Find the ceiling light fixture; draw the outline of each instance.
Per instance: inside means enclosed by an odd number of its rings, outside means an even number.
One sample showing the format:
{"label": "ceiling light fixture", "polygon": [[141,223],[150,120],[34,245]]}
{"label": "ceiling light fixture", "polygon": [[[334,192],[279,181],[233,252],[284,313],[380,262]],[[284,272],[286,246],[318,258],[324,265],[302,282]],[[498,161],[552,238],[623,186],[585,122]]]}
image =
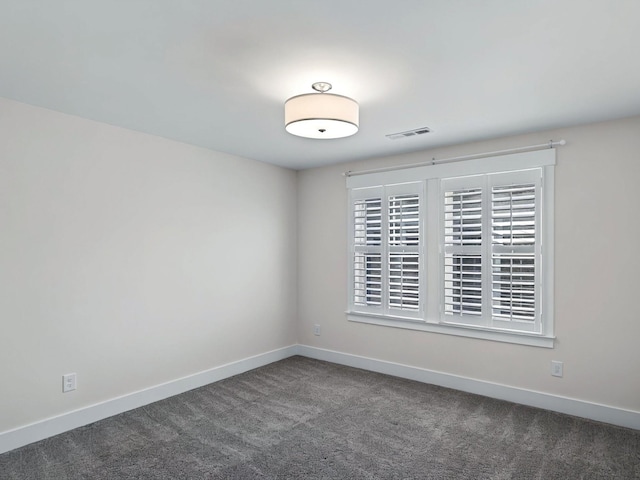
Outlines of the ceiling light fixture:
{"label": "ceiling light fixture", "polygon": [[332,139],[350,136],[356,133],[359,127],[359,104],[351,98],[339,95],[326,93],[332,88],[332,84],[325,82],[315,82],[312,87],[317,93],[303,94],[289,98],[285,103],[285,128],[287,132],[298,136],[317,139]]}

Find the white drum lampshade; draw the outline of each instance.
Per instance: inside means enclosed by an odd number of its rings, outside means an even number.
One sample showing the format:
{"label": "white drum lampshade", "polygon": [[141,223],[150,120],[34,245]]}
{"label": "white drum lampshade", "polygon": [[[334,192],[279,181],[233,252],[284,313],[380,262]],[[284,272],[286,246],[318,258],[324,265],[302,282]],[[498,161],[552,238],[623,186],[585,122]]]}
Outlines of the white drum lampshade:
{"label": "white drum lampshade", "polygon": [[285,103],[285,127],[287,132],[298,136],[317,139],[332,139],[350,136],[356,133],[359,127],[359,104],[351,98],[339,95],[324,93],[331,88],[330,84],[323,82],[314,83],[313,88],[323,93],[315,93],[299,95],[288,99]]}

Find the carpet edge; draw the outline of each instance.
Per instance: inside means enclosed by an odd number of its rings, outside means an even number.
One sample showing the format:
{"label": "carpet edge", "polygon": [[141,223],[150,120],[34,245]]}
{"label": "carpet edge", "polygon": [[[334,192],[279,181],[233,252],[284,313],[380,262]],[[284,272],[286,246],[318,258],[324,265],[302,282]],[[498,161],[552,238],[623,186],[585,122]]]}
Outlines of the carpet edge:
{"label": "carpet edge", "polygon": [[6,431],[0,433],[0,454],[4,453],[40,440],[54,436],[65,432],[151,403],[243,373],[298,354],[298,345],[291,345],[215,367],[183,377],[84,407]]}
{"label": "carpet edge", "polygon": [[640,412],[571,398],[484,381],[392,362],[305,345],[297,345],[297,354],[302,356],[325,361],[431,384],[488,397],[552,411],[632,429],[640,430]]}

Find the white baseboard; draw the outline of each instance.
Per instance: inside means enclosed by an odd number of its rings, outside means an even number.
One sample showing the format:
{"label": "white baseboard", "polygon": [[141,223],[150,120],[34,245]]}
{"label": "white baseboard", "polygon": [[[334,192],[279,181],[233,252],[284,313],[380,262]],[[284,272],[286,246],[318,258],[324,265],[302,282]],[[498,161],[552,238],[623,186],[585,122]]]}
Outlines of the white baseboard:
{"label": "white baseboard", "polygon": [[305,345],[297,345],[297,354],[307,357],[376,372],[436,385],[507,401],[576,416],[619,426],[640,430],[640,412],[628,410],[540,392],[513,387],[430,370],[396,363],[328,350]]}
{"label": "white baseboard", "polygon": [[0,433],[0,454],[20,447],[130,410],[230,377],[289,357],[297,353],[297,345],[292,345],[227,364],[162,384],[66,413],[11,430]]}
{"label": "white baseboard", "polygon": [[376,359],[303,345],[293,345],[217,367],[185,377],[30,424],[0,433],[0,454],[43,439],[182,393],[295,355],[299,355],[445,387],[594,420],[640,430],[640,412],[613,407],[469,378]]}

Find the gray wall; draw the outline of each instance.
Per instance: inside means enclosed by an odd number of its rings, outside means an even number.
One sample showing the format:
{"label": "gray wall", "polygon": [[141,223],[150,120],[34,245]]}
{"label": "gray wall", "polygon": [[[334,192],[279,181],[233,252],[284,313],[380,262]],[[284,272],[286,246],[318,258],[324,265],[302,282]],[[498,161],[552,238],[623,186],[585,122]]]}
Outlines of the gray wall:
{"label": "gray wall", "polygon": [[[301,171],[298,184],[299,258],[299,307],[298,340],[302,344],[428,369],[440,372],[632,410],[640,412],[640,350],[637,345],[640,334],[640,158],[640,116],[629,119],[462,145],[437,150]],[[555,331],[557,338],[555,350],[348,322],[345,317],[347,276],[347,199],[343,171],[413,163],[429,160],[537,144],[564,138],[569,143],[557,150],[555,205]],[[564,378],[550,376],[551,359],[564,361]],[[313,336],[313,324],[321,324],[322,336]]]}
{"label": "gray wall", "polygon": [[[0,377],[0,432],[238,360],[296,343],[296,172],[10,101],[0,99]],[[61,394],[61,375],[77,372],[78,391]]]}

